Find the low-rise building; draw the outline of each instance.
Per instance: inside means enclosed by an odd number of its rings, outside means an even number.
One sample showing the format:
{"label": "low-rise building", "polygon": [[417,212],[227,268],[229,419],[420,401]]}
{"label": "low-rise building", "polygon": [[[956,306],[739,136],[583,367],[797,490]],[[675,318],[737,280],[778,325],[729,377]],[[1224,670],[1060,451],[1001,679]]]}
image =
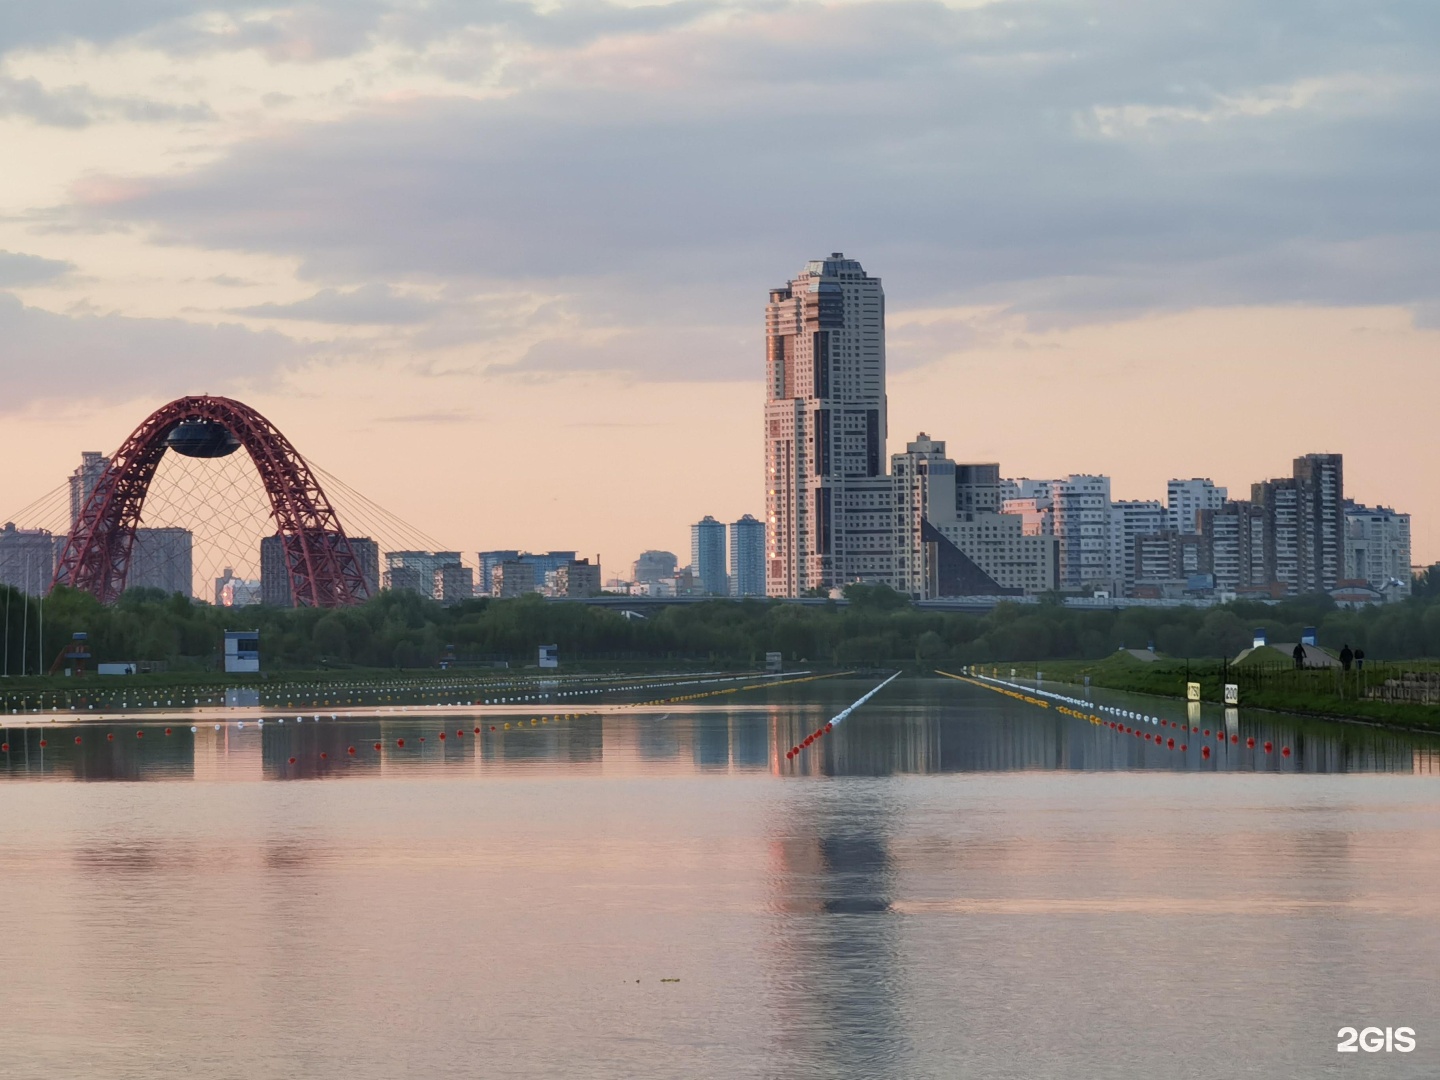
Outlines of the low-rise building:
{"label": "low-rise building", "polygon": [[601,583],[601,566],[597,563],[593,564],[588,558],[573,560],[557,569],[553,589],[553,595],[559,597],[585,597],[598,595],[602,592]]}

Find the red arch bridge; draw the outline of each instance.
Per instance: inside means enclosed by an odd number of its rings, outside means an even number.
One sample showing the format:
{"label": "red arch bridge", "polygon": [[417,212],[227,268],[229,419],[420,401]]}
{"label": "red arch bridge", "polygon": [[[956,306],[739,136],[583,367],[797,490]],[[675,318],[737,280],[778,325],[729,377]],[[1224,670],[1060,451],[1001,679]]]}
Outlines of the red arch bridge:
{"label": "red arch bridge", "polygon": [[270,421],[244,403],[223,397],[197,396],[178,399],[157,410],[138,426],[112,458],[82,508],[66,540],[52,583],[89,591],[105,604],[116,601],[125,589],[135,538],[151,481],[166,451],[202,458],[224,457],[242,448],[249,454],[264,487],[276,533],[281,538],[294,601],[298,606],[335,607],[367,600],[369,591],[359,560],[313,470],[289,441]]}

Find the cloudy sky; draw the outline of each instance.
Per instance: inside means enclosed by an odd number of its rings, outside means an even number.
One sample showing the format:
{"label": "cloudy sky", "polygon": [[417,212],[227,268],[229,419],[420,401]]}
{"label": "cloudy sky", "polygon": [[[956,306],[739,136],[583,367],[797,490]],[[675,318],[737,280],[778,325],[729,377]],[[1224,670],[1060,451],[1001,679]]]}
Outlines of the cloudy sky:
{"label": "cloudy sky", "polygon": [[1238,494],[1307,451],[1343,451],[1350,495],[1414,513],[1417,561],[1440,557],[1440,449],[1431,417],[1440,382],[1440,8],[1432,2],[917,0],[680,0],[663,4],[506,0],[337,0],[281,5],[255,0],[53,0],[0,6],[0,515],[59,484],[82,449],[112,450],[152,408],[181,393],[233,393],[270,415],[306,454],[403,518],[458,549],[578,547],[617,570],[651,545],[687,553],[689,521],[761,512],[762,317],[765,292],[817,255],[844,250],[885,280],[889,321],[891,450],[923,428],[963,460],[999,460],[1008,475],[1108,472],[1118,497],[1161,497],[1168,476],[1209,475]]}

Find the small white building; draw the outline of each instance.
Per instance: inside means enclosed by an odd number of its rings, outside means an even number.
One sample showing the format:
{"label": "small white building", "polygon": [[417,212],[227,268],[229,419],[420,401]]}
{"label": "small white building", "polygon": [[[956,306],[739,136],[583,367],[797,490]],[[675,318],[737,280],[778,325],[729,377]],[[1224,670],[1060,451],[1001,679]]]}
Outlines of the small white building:
{"label": "small white building", "polygon": [[258,673],[260,669],[259,630],[243,631],[226,631],[224,636],[224,661],[226,673]]}

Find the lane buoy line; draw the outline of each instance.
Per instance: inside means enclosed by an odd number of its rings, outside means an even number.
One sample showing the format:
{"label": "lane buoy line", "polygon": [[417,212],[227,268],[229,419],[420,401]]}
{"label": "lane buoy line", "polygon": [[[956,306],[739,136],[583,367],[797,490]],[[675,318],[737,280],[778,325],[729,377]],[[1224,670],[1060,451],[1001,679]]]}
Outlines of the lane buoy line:
{"label": "lane buoy line", "polygon": [[855,711],[866,703],[877,693],[899,677],[901,673],[897,671],[833,717],[822,726],[786,751],[786,759],[792,761],[808,748],[820,739],[829,734]]}
{"label": "lane buoy line", "polygon": [[1042,708],[1050,708],[1049,702],[1033,697],[1028,694],[1008,689],[1002,686],[992,685],[987,682],[982,682],[974,678],[937,670],[937,674],[959,681],[985,688]]}
{"label": "lane buoy line", "polygon": [[436,699],[434,704],[479,705],[480,700],[462,701],[463,697],[506,694],[502,700],[536,701],[616,690],[625,691],[762,677],[767,673],[751,672],[711,680],[705,676],[725,676],[721,671],[659,673],[651,675],[565,675],[451,678],[439,681],[428,679],[270,682],[262,685],[184,687],[99,686],[58,690],[32,689],[0,692],[0,712],[10,715],[58,714],[111,709],[232,708],[227,696],[232,690],[255,693],[261,704],[310,707],[364,706],[403,699]]}
{"label": "lane buoy line", "polygon": [[697,700],[705,698],[753,690],[841,677],[854,674],[853,670],[819,675],[802,674],[806,676],[765,683],[756,683],[739,687],[731,687],[697,694],[677,696],[636,703],[634,707],[654,705],[662,705]]}
{"label": "lane buoy line", "polygon": [[[1056,705],[1055,711],[1112,731],[1118,735],[1130,735],[1163,748],[1188,752],[1188,744],[1159,732],[1149,732],[1122,724],[1124,719],[1171,729],[1176,732],[1212,738],[1211,729],[1117,707],[1097,704],[1089,701],[1033,687],[1033,692],[1068,705]],[[936,669],[937,674],[1048,708],[1051,704],[1016,691],[1032,689],[981,673],[974,676],[957,675]],[[1212,733],[1217,746],[1226,749],[1239,746],[1240,738],[1238,732],[1229,734],[1218,728]],[[1265,741],[1262,747],[1264,754],[1274,753],[1277,749],[1273,741]],[[1202,758],[1208,759],[1213,751],[1197,739]],[[1277,747],[1281,756],[1289,759],[1293,750],[1288,745]],[[1258,741],[1253,736],[1246,739],[1246,749],[1255,749]],[[1109,720],[1096,714],[1093,710],[1112,714],[1121,719]],[[1082,706],[1086,711],[1073,710],[1069,705]]]}

